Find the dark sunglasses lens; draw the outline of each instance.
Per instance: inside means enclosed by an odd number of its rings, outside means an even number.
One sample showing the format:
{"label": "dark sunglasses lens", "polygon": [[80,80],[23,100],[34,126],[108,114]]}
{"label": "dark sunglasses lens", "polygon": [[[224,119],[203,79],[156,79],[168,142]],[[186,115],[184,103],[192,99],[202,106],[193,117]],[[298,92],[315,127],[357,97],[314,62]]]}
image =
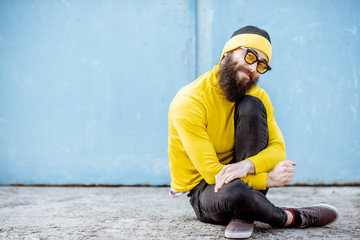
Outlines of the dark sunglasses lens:
{"label": "dark sunglasses lens", "polygon": [[250,52],[247,52],[245,56],[245,61],[249,64],[253,64],[256,60],[257,62],[257,58],[255,54],[249,51]]}

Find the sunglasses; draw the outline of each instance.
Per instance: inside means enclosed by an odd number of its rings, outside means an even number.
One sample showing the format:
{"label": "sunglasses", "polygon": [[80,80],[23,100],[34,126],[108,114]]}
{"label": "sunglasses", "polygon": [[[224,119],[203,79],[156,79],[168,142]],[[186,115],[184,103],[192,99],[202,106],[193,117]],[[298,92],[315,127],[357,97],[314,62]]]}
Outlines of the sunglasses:
{"label": "sunglasses", "polygon": [[241,49],[246,50],[246,53],[244,57],[245,62],[251,65],[252,64],[256,62],[257,62],[257,71],[261,74],[263,74],[268,71],[272,69],[271,68],[266,62],[259,60],[256,54],[252,51],[251,50],[244,47],[240,47]]}

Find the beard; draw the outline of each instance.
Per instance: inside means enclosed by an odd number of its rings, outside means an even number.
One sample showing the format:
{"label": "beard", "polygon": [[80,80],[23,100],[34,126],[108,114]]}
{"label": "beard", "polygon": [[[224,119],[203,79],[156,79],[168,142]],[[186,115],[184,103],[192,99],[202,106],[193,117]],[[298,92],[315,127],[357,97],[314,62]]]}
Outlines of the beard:
{"label": "beard", "polygon": [[[233,58],[231,54],[224,59],[224,63],[221,66],[219,72],[218,70],[219,85],[228,101],[233,102],[239,101],[241,97],[245,96],[246,92],[252,87],[258,83],[258,77],[257,77],[245,67],[238,64]],[[239,71],[242,71],[249,75],[250,79],[245,76],[238,76]]]}

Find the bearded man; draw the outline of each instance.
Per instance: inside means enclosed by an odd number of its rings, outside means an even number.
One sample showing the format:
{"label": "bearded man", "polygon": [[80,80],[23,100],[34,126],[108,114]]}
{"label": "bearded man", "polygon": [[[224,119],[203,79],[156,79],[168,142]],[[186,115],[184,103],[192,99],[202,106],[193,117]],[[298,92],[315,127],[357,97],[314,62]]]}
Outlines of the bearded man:
{"label": "bearded man", "polygon": [[270,37],[266,31],[253,26],[246,26],[236,31],[225,45],[218,65],[179,91],[171,103],[169,111],[169,127],[168,150],[171,175],[171,194],[175,197],[189,191],[190,202],[198,219],[203,222],[218,224],[228,224],[225,233],[226,238],[243,238],[250,237],[253,231],[255,220],[267,223],[274,227],[318,227],[333,223],[337,218],[338,212],[335,207],[325,204],[319,204],[302,208],[280,208],[273,205],[266,197],[267,190],[272,187],[282,187],[293,180],[295,163],[286,159],[284,139],[274,117],[274,110],[269,97],[257,84],[260,75],[271,70],[270,63],[272,52]]}

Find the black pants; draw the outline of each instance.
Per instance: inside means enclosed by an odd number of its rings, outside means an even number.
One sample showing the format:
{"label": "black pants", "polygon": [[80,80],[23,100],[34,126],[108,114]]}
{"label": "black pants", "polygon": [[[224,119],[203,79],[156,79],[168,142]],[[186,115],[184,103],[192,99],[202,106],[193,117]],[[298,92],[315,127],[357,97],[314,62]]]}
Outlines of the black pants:
{"label": "black pants", "polygon": [[[190,202],[199,220],[207,223],[226,224],[230,221],[232,217],[235,217],[250,221],[261,221],[275,227],[282,227],[285,223],[287,219],[286,213],[281,209],[274,206],[265,196],[267,191],[259,191],[254,189],[240,179],[236,179],[231,182],[224,185],[218,193],[214,193],[214,185],[209,185],[203,180],[193,189],[189,192]],[[231,163],[238,162],[256,154],[267,147],[268,139],[268,131],[266,110],[262,102],[258,98],[250,96],[244,96],[241,100],[236,103],[235,112],[235,150],[234,157]]]}

